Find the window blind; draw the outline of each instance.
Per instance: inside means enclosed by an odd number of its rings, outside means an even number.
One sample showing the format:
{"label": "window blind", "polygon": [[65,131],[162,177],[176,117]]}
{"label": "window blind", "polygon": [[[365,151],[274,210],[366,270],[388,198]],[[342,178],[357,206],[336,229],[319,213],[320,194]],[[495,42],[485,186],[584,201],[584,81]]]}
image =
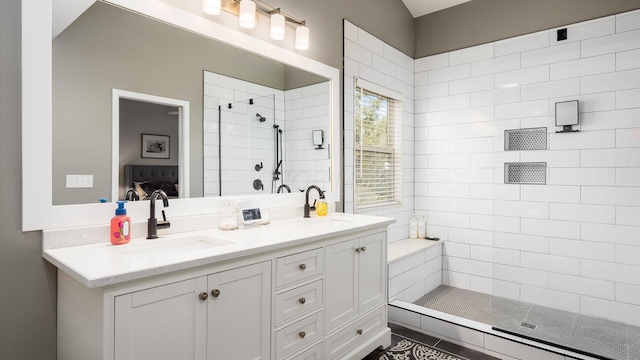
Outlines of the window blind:
{"label": "window blind", "polygon": [[[401,102],[398,95],[374,85],[365,82],[357,79],[356,84],[355,172],[355,205],[357,209],[400,204],[402,187],[401,148],[402,140],[401,136],[402,116]],[[397,99],[388,95],[396,95]]]}

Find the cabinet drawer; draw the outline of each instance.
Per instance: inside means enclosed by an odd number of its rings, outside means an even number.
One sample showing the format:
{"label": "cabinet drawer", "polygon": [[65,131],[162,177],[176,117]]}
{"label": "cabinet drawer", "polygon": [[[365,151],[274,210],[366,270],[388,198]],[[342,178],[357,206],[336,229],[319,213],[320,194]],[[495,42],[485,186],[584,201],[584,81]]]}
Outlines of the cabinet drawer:
{"label": "cabinet drawer", "polygon": [[280,323],[284,321],[289,320],[299,315],[309,311],[315,309],[323,304],[323,280],[321,279],[309,284],[297,287],[277,295],[275,298],[275,319],[276,323]]}
{"label": "cabinet drawer", "polygon": [[358,343],[362,339],[364,339],[378,330],[386,326],[387,322],[385,315],[385,307],[380,307],[379,309],[332,335],[327,341],[327,352],[330,359],[334,359]]}
{"label": "cabinet drawer", "polygon": [[323,336],[323,326],[322,322],[323,316],[322,311],[320,311],[288,326],[276,332],[276,355],[277,359],[281,359],[294,353],[300,349],[314,342]]}
{"label": "cabinet drawer", "polygon": [[323,353],[323,343],[320,343],[309,349],[303,352],[298,355],[288,359],[289,360],[324,360]]}
{"label": "cabinet drawer", "polygon": [[312,250],[283,257],[277,259],[276,280],[277,287],[284,286],[323,273],[323,266],[324,262],[323,255],[323,248]]}

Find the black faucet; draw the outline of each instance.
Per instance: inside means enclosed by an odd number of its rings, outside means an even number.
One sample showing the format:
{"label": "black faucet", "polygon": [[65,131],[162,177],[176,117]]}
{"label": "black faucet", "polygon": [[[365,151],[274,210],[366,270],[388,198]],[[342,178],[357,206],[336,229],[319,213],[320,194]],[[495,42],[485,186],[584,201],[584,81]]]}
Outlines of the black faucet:
{"label": "black faucet", "polygon": [[[310,206],[309,201],[309,193],[311,189],[316,189],[320,195],[320,199],[324,199],[324,193],[319,187],[315,185],[312,185],[307,188],[305,197],[304,214],[304,218],[309,218],[310,216],[310,211],[312,207]],[[314,210],[315,208],[315,201],[314,203]]]}
{"label": "black faucet", "polygon": [[126,193],[125,198],[125,200],[133,201],[137,201],[140,200],[139,195],[137,191],[133,189],[129,189]]}
{"label": "black faucet", "polygon": [[291,190],[289,186],[285,184],[283,184],[279,186],[277,190],[277,194],[278,193],[282,192],[280,191],[284,189],[289,193],[291,193]]}
{"label": "black faucet", "polygon": [[150,197],[150,217],[148,220],[148,232],[147,239],[154,239],[158,238],[157,233],[157,229],[162,229],[170,227],[170,222],[166,220],[164,210],[162,210],[163,220],[164,221],[158,222],[155,216],[155,200],[159,195],[162,199],[164,207],[168,207],[169,205],[168,198],[166,194],[163,190],[155,190]]}

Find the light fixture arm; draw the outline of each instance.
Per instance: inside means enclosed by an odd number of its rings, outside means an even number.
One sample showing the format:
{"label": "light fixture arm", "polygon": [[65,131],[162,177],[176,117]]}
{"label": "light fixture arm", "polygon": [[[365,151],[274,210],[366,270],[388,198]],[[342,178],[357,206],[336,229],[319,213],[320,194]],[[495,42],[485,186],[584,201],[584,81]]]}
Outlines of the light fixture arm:
{"label": "light fixture arm", "polygon": [[[285,17],[285,20],[298,25],[306,26],[306,20],[300,20],[292,16],[281,11],[280,8],[276,8],[257,0],[253,0],[256,5],[256,11],[261,13],[265,15],[271,15],[274,13],[278,13]],[[222,4],[221,8],[225,11],[234,15],[239,16],[239,6],[240,0],[222,0]]]}

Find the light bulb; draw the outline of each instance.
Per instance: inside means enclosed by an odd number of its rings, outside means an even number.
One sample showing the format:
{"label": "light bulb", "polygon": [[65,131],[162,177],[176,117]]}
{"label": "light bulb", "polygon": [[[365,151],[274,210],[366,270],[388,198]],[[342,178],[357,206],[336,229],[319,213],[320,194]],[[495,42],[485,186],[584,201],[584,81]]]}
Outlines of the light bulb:
{"label": "light bulb", "polygon": [[299,26],[296,30],[295,48],[299,50],[307,50],[309,47],[309,28],[303,25],[304,26]]}
{"label": "light bulb", "polygon": [[279,13],[275,13],[271,15],[270,30],[270,37],[275,40],[283,40],[285,37],[285,17]]}
{"label": "light bulb", "polygon": [[239,25],[244,28],[254,28],[256,19],[255,20],[256,14],[256,4],[251,0],[242,0],[240,3]]}
{"label": "light bulb", "polygon": [[203,0],[203,10],[206,14],[215,15],[219,15],[221,11],[221,0]]}

